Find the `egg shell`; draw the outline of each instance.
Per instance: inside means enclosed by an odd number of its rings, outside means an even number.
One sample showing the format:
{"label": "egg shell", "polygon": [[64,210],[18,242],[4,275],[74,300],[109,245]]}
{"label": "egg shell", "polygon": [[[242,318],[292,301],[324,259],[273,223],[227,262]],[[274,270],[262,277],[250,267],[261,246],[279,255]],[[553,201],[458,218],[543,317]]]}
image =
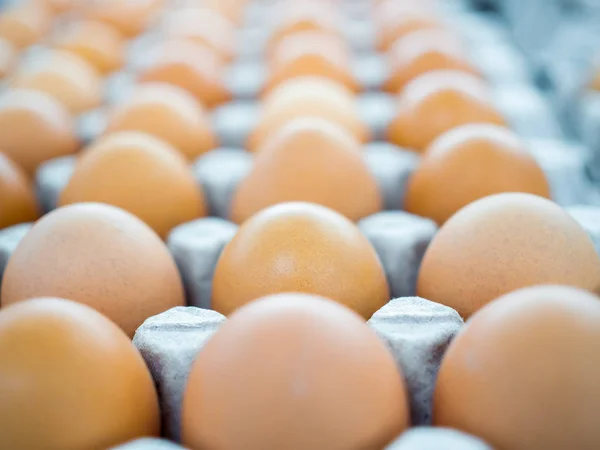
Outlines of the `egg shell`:
{"label": "egg shell", "polygon": [[598,206],[584,205],[576,205],[566,209],[571,215],[580,225],[586,232],[593,242],[597,252],[600,256],[600,209]]}
{"label": "egg shell", "polygon": [[569,287],[553,286],[538,286],[510,293],[494,301],[471,318],[466,327],[451,345],[441,366],[434,399],[434,420],[437,425],[452,427],[481,437],[497,449],[530,450],[556,450],[570,448],[585,450],[597,449],[600,433],[595,420],[600,404],[600,386],[597,382],[600,362],[594,343],[600,338],[600,299],[595,295]]}
{"label": "egg shell", "polygon": [[30,179],[25,172],[4,154],[0,152],[0,229],[17,224],[36,220],[39,215],[39,211],[32,183]]}
{"label": "egg shell", "polygon": [[106,318],[89,307],[66,300],[45,298],[28,301],[0,310],[0,373],[2,377],[2,401],[0,405],[0,447],[15,450],[37,449],[75,450],[83,448],[106,448],[143,436],[158,436],[160,432],[159,412],[156,393],[152,380],[143,360],[124,333]]}
{"label": "egg shell", "polygon": [[216,12],[230,20],[234,25],[239,26],[242,21],[244,14],[249,6],[254,6],[255,3],[244,0],[180,0],[176,3],[179,7],[198,6],[204,7]]}
{"label": "egg shell", "polygon": [[434,238],[425,255],[420,270],[417,287],[417,295],[450,306],[467,318],[485,305],[501,295],[520,288],[542,284],[564,284],[596,292],[600,287],[600,261],[591,240],[575,220],[562,208],[549,200],[534,195],[521,193],[505,193],[492,195],[476,201],[463,208],[447,221]]}
{"label": "egg shell", "polygon": [[439,136],[452,128],[470,123],[487,123],[499,125],[505,125],[505,120],[493,106],[490,93],[482,80],[473,75],[458,71],[444,70],[439,70],[426,73],[409,82],[398,97],[398,110],[388,129],[388,137],[394,144],[422,152]]}
{"label": "egg shell", "polygon": [[422,427],[418,427],[410,430],[405,433],[396,441],[386,448],[386,450],[438,450],[442,449],[447,450],[494,450],[480,439],[458,431],[446,428]]}
{"label": "egg shell", "polygon": [[112,134],[95,142],[83,151],[76,164],[74,172],[58,200],[61,206],[81,202],[101,202],[120,207],[136,215],[153,228],[162,238],[166,238],[170,230],[178,225],[206,215],[206,209],[203,192],[196,182],[186,160],[177,150],[165,142],[144,133],[131,131]]}
{"label": "egg shell", "polygon": [[435,220],[438,224],[442,224],[463,207],[476,200],[493,194],[505,192],[525,192],[550,199],[550,186],[543,171],[518,136],[506,128],[488,124],[471,124],[449,130],[435,140],[422,157],[420,165],[413,174],[408,185],[405,207],[408,212]]}
{"label": "egg shell", "polygon": [[377,7],[374,21],[377,28],[377,49],[382,52],[387,52],[397,40],[412,32],[425,29],[443,29],[444,25],[428,6],[423,2],[412,1],[410,2],[398,2],[395,0],[389,0]]}
{"label": "egg shell", "polygon": [[164,2],[164,0],[140,0],[132,1],[106,0],[88,2],[85,8],[84,17],[89,20],[100,21],[109,25],[117,29],[125,38],[132,38],[137,36],[146,30],[152,20]]}
{"label": "egg shell", "polygon": [[12,254],[18,245],[19,243],[30,230],[33,224],[29,222],[25,222],[5,228],[0,230],[0,283],[1,283],[6,266]]}
{"label": "egg shell", "polygon": [[19,244],[10,259],[4,275],[1,300],[3,307],[37,296],[52,296],[65,297],[93,307],[113,320],[131,337],[145,319],[172,307],[184,305],[184,291],[176,265],[166,246],[150,228],[134,216],[118,208],[106,204],[84,203],[60,208],[44,216]]}
{"label": "egg shell", "polygon": [[135,88],[130,97],[116,106],[109,117],[105,135],[121,131],[138,131],[147,133],[163,140],[178,149],[190,162],[218,145],[207,114],[191,93],[176,86],[165,83],[142,83]]}
{"label": "egg shell", "polygon": [[325,120],[313,118],[301,118],[289,122],[275,133],[271,137],[257,154],[252,172],[239,184],[232,203],[231,217],[234,222],[240,223],[262,209],[275,204],[287,201],[305,201],[317,203],[329,207],[355,221],[382,210],[383,202],[376,180],[371,174],[361,154],[360,144],[341,128]]}
{"label": "egg shell", "polygon": [[15,46],[20,49],[24,48],[36,43],[49,32],[52,21],[52,15],[50,10],[42,5],[34,2],[29,3],[15,4],[4,10],[0,16],[0,37],[5,38]]}
{"label": "egg shell", "polygon": [[338,213],[325,207],[310,203],[292,202],[274,206],[261,211],[244,223],[219,258],[213,279],[212,308],[226,315],[247,303],[262,296],[282,292],[302,292],[326,296],[350,307],[367,319],[390,299],[389,291],[383,268],[375,251],[367,239],[353,223]]}
{"label": "egg shell", "polygon": [[1,94],[0,101],[0,149],[31,176],[39,165],[50,159],[75,153],[79,148],[79,143],[75,135],[75,124],[68,110],[57,100],[48,94],[28,89],[10,89]]}
{"label": "egg shell", "polygon": [[[409,426],[408,407],[403,379],[386,347],[355,313],[330,300],[303,294],[282,294],[257,301],[239,310],[223,325],[207,343],[193,365],[184,396],[182,415],[183,444],[195,449],[216,447],[224,450],[242,447],[248,449],[322,449],[333,450],[354,447],[372,450],[381,448]],[[215,414],[216,407],[228,414]],[[307,334],[307,327],[316,331]]]}

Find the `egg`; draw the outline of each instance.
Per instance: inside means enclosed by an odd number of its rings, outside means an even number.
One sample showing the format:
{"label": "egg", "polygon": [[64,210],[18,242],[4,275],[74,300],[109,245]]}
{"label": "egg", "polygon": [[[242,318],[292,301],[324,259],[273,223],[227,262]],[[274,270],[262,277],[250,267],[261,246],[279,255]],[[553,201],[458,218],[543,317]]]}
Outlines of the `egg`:
{"label": "egg", "polygon": [[550,199],[550,186],[543,171],[518,136],[508,129],[500,126],[484,124],[469,124],[448,131],[435,140],[423,156],[419,165],[409,181],[405,198],[405,208],[408,212],[435,220],[438,224],[442,224],[463,207],[476,200],[492,194],[507,192],[526,192]]}
{"label": "egg", "polygon": [[106,130],[106,134],[114,133],[120,131],[138,131],[150,134],[163,140],[179,150],[190,161],[217,146],[217,140],[211,126],[210,120],[206,112],[196,100],[192,94],[176,86],[164,83],[143,83],[136,87],[130,98],[116,106],[110,115]]}
{"label": "egg", "polygon": [[62,50],[54,50],[46,52],[35,59],[31,65],[25,66],[17,72],[11,83],[13,87],[29,89],[45,92],[58,100],[73,114],[79,114],[99,106],[103,99],[103,87],[100,75],[93,66],[84,59],[70,52]]}
{"label": "egg", "polygon": [[423,151],[438,137],[445,132],[453,128],[470,123],[486,123],[500,125],[505,125],[505,120],[493,106],[488,88],[482,80],[474,75],[458,71],[444,70],[439,70],[426,73],[410,81],[398,96],[398,110],[388,129],[388,137],[392,143],[417,151]]}
{"label": "egg", "polygon": [[2,79],[11,73],[17,62],[18,58],[18,51],[11,42],[4,38],[0,37],[0,79]]}
{"label": "egg", "polygon": [[80,5],[80,0],[37,0],[41,3],[52,10],[55,13],[64,13],[72,11],[77,9]]}
{"label": "egg", "polygon": [[263,101],[262,109],[256,126],[248,138],[248,147],[250,151],[256,151],[261,148],[270,137],[279,129],[291,120],[303,117],[316,117],[328,120],[340,126],[355,137],[359,142],[364,143],[370,140],[370,131],[366,125],[361,119],[357,104],[352,92],[345,86],[325,77],[315,77],[305,76],[292,78],[276,87]]}
{"label": "egg", "polygon": [[136,215],[157,232],[162,238],[166,238],[173,227],[206,215],[206,208],[204,195],[184,157],[172,146],[161,140],[145,133],[130,131],[124,131],[108,135],[93,143],[83,151],[76,164],[74,172],[59,199],[59,205],[65,205],[81,202],[100,202],[120,207]]}
{"label": "egg", "polygon": [[376,181],[362,156],[359,142],[338,126],[323,119],[311,118],[301,118],[289,122],[273,134],[257,154],[252,171],[239,185],[232,200],[231,215],[234,222],[242,222],[263,208],[286,201],[304,201],[317,203],[329,207],[355,221],[359,220],[381,210],[383,206],[382,196]]}
{"label": "egg", "polygon": [[150,23],[163,5],[164,0],[93,0],[85,5],[85,18],[96,21],[101,21],[117,29],[124,37],[131,38],[136,37],[146,30]]}
{"label": "egg", "polygon": [[134,216],[119,208],[104,204],[82,203],[57,209],[41,218],[19,244],[9,260],[2,283],[1,300],[4,307],[32,298],[42,296],[52,296],[68,298],[94,308],[115,322],[131,337],[139,326],[148,318],[176,306],[184,306],[185,302],[182,284],[176,265],[166,246],[150,228]]}
{"label": "egg", "polygon": [[349,449],[380,450],[409,426],[408,400],[403,378],[387,348],[357,314],[328,299],[304,294],[281,294],[258,300],[237,311],[212,337],[197,357],[189,376],[182,407],[182,431],[184,444],[191,449],[217,448],[223,450],[243,449],[254,450],[344,450]]}
{"label": "egg", "polygon": [[475,314],[451,345],[442,363],[434,397],[434,421],[436,425],[452,427],[482,437],[496,449],[525,450],[561,450],[566,449],[597,450],[600,434],[596,419],[600,411],[600,358],[596,344],[600,339],[600,297],[571,287],[553,286],[539,286],[512,292],[495,301]]}
{"label": "egg", "polygon": [[20,49],[24,48],[36,43],[46,35],[50,30],[52,19],[52,15],[50,10],[42,5],[34,2],[27,3],[17,3],[3,10],[0,16],[0,36],[10,42],[16,47]]}
{"label": "egg", "polygon": [[123,66],[125,58],[125,42],[119,33],[114,28],[99,21],[83,20],[78,20],[67,25],[58,32],[53,41],[53,45],[57,48],[69,51],[81,57],[90,63],[102,74],[107,74],[116,70]]}
{"label": "egg", "polygon": [[211,49],[201,44],[184,39],[172,39],[156,46],[145,55],[146,60],[138,75],[138,81],[143,82],[161,82],[173,84],[192,93],[199,102],[209,108],[213,108],[231,99],[231,94],[225,85],[222,64],[218,55]]}
{"label": "egg", "polygon": [[0,95],[0,149],[30,175],[34,174],[36,169],[41,163],[54,158],[71,154],[77,151],[79,147],[74,121],[69,112],[58,100],[48,94],[28,89],[10,89]]}
{"label": "egg", "polygon": [[395,94],[400,92],[410,81],[421,75],[434,70],[456,70],[478,75],[478,72],[467,59],[464,51],[459,40],[445,30],[433,29],[426,29],[413,32],[396,41],[389,52],[390,70],[391,74],[385,84],[385,89],[389,92]]}
{"label": "egg", "polygon": [[158,436],[160,432],[160,420],[157,397],[153,382],[143,359],[124,333],[107,318],[88,307],[68,300],[53,298],[34,299],[0,310],[0,376],[2,380],[0,410],[0,447],[13,450],[61,450],[104,449],[144,436]]}
{"label": "egg", "polygon": [[542,284],[562,284],[596,292],[600,287],[600,261],[592,242],[584,230],[566,211],[551,201],[535,195],[523,193],[504,193],[492,195],[476,201],[463,208],[447,221],[434,238],[426,252],[418,275],[417,292],[418,296],[452,307],[466,318],[497,297],[517,289]]}
{"label": "egg", "polygon": [[227,315],[242,306],[262,296],[282,292],[300,292],[325,296],[344,304],[368,319],[389,300],[389,290],[381,263],[371,244],[355,225],[346,218],[330,209],[319,205],[300,202],[288,202],[264,209],[245,222],[231,241],[224,249],[217,263],[213,280],[212,309]]}
{"label": "egg", "polygon": [[320,76],[329,78],[346,86],[354,92],[358,92],[360,88],[352,72],[352,66],[348,50],[341,38],[319,31],[307,31],[293,34],[281,40],[274,50],[269,69],[269,76],[263,91],[263,96],[279,84],[289,79],[300,76]]}
{"label": "egg", "polygon": [[230,20],[237,28],[244,17],[244,8],[247,6],[248,0],[179,0],[176,5],[183,7],[196,7],[200,6],[211,10]]}
{"label": "egg", "polygon": [[31,181],[25,172],[5,155],[0,152],[0,229],[25,222],[30,222],[36,220],[39,214],[39,211],[33,186]]}

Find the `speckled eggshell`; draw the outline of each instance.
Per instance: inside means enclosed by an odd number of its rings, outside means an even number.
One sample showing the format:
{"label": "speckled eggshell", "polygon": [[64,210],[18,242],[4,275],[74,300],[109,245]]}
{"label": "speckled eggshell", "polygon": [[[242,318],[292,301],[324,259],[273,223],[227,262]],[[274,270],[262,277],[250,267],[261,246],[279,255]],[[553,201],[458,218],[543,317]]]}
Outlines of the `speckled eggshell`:
{"label": "speckled eggshell", "polygon": [[301,294],[281,294],[256,301],[235,313],[208,342],[196,360],[189,376],[183,404],[182,427],[184,445],[192,449],[217,448],[223,450],[245,449],[250,450],[346,450],[352,448],[367,450],[380,450],[409,426],[408,402],[403,378],[387,348],[356,314],[336,303],[320,297]]}
{"label": "speckled eggshell", "polygon": [[190,167],[181,153],[165,142],[146,133],[125,131],[109,135],[93,143],[83,151],[76,164],[74,172],[59,199],[59,206],[80,202],[99,202],[111,204],[122,208],[136,215],[149,225],[164,239],[173,227],[206,215],[205,199],[201,188],[196,182]]}
{"label": "speckled eggshell", "polygon": [[32,182],[25,172],[4,154],[0,152],[0,229],[21,223],[35,221],[39,215],[39,210]]}
{"label": "speckled eggshell", "polygon": [[11,42],[14,46],[20,49],[24,48],[36,43],[46,35],[50,29],[52,20],[52,13],[50,9],[36,2],[18,2],[2,11],[0,15],[0,37],[4,38]]}
{"label": "speckled eggshell", "polygon": [[38,221],[17,247],[9,260],[2,283],[1,302],[3,307],[31,298],[42,296],[64,297],[91,306],[113,320],[131,337],[145,319],[176,306],[183,306],[185,302],[182,283],[175,263],[166,246],[150,228],[134,216],[118,208],[106,204],[84,203],[60,208],[46,215]]}
{"label": "speckled eggshell", "polygon": [[212,309],[227,315],[246,303],[265,295],[283,292],[302,292],[326,296],[350,307],[367,319],[389,301],[389,291],[383,267],[372,245],[356,226],[343,216],[328,208],[310,203],[292,202],[274,206],[261,211],[243,224],[231,242],[226,246],[217,263],[213,280]]}
{"label": "speckled eggshell", "polygon": [[157,397],[153,382],[142,358],[124,333],[109,320],[89,307],[68,300],[44,298],[31,300],[0,310],[0,397],[0,448],[15,450],[29,450],[34,449],[57,450],[104,449],[144,436],[158,436],[160,432],[160,418]]}
{"label": "speckled eggshell", "polygon": [[506,128],[494,125],[480,124],[471,124],[455,128],[443,134],[431,145],[423,156],[417,169],[409,180],[405,203],[406,211],[435,220],[438,224],[442,224],[463,207],[476,200],[493,194],[505,192],[526,192],[550,199],[550,187],[544,172],[516,134]]}
{"label": "speckled eggshell", "polygon": [[369,170],[361,152],[360,143],[342,128],[326,120],[308,117],[296,119],[287,123],[274,133],[257,153],[251,173],[240,183],[232,200],[231,217],[233,221],[240,223],[265,207],[287,201],[304,201],[316,203],[329,207],[355,221],[382,210],[383,206],[383,199],[376,180]]}
{"label": "speckled eggshell", "polygon": [[504,193],[490,196],[476,201],[463,208],[447,221],[434,238],[426,252],[420,269],[417,286],[417,295],[454,308],[466,319],[483,306],[499,296],[520,288],[542,284],[562,284],[596,292],[600,287],[600,261],[592,242],[580,225],[563,209],[551,201],[535,195],[522,193]]}
{"label": "speckled eggshell", "polygon": [[596,450],[600,441],[600,431],[596,420],[600,411],[600,356],[596,345],[600,338],[600,298],[575,288],[558,286],[539,286],[516,291],[498,299],[474,315],[451,345],[442,363],[434,397],[434,421],[436,425],[445,426],[469,432],[486,440],[494,449],[527,450]]}

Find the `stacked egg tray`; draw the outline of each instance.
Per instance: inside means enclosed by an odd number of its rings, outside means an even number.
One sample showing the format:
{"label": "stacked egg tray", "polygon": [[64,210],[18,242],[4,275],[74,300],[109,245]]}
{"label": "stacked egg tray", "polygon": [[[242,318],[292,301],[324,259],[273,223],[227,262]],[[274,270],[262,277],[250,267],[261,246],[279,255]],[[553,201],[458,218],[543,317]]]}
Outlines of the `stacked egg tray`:
{"label": "stacked egg tray", "polygon": [[[236,25],[232,58],[226,57],[208,92],[216,97],[205,101],[208,133],[214,133],[214,146],[189,162],[192,172],[206,199],[208,216],[178,225],[169,232],[166,242],[183,280],[188,306],[177,307],[147,319],[136,331],[133,342],[144,358],[155,383],[161,410],[163,439],[146,438],[117,447],[124,450],[178,449],[181,438],[181,406],[188,374],[199,352],[228,319],[211,308],[212,281],[218,259],[240,227],[231,220],[232,201],[238,187],[253,171],[256,155],[246,149],[263,116],[262,102],[264,88],[271,75],[267,61],[271,35],[277,31],[283,17],[276,1],[248,1]],[[337,10],[337,26],[351,54],[351,79],[356,82],[356,105],[359,122],[365,125],[369,136],[364,143],[362,156],[383,197],[383,209],[356,222],[375,250],[384,268],[392,300],[371,316],[367,324],[388,347],[404,377],[409,395],[411,429],[385,448],[392,450],[423,450],[430,449],[483,450],[492,448],[477,438],[452,430],[432,427],[432,397],[441,360],[453,339],[465,324],[457,310],[416,296],[417,278],[423,257],[439,226],[432,220],[402,211],[408,181],[420,162],[420,156],[389,141],[388,129],[396,114],[397,96],[383,90],[391,68],[386,54],[378,45],[382,16],[375,13],[386,2],[371,0],[339,0],[325,3]],[[594,206],[597,193],[589,167],[595,153],[590,150],[590,139],[576,139],[569,133],[552,94],[538,87],[534,66],[515,45],[509,24],[499,15],[478,9],[496,2],[442,1],[435,7],[465,43],[471,63],[482,73],[492,92],[495,106],[511,127],[525,142],[549,181],[553,199],[576,219],[600,251],[600,208]],[[102,81],[102,102],[83,111],[72,111],[82,147],[96,143],[103,134],[113,108],[126,102],[156,56],[156,49],[163,41],[171,13],[197,2],[165,1],[143,32],[129,32],[126,57],[115,71],[108,70]],[[74,173],[78,156],[68,154],[42,162],[35,173],[36,193],[44,214],[56,209],[59,198]],[[10,258],[34,224],[28,221],[0,230],[0,275],[4,272]],[[23,53],[18,67],[34,64],[53,47],[54,39],[41,39]],[[59,35],[62,29],[79,20],[77,13],[66,12],[59,15],[49,33]],[[6,76],[3,95],[11,94],[11,76]],[[5,31],[0,15],[0,37]],[[18,1],[5,11],[21,6]]]}

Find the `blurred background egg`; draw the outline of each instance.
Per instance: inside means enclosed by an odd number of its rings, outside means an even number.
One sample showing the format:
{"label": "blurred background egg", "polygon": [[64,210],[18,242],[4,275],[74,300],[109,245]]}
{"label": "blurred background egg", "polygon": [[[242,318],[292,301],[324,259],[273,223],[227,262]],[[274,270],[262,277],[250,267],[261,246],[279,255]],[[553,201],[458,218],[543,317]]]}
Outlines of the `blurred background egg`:
{"label": "blurred background egg", "polygon": [[18,51],[14,45],[11,42],[4,38],[0,37],[0,79],[2,79],[12,72],[13,68],[16,66],[18,59]]}
{"label": "blurred background egg", "polygon": [[85,14],[86,18],[103,22],[117,29],[124,37],[131,38],[138,36],[145,31],[158,12],[165,0],[93,0],[86,3],[85,10]]}
{"label": "blurred background egg", "polygon": [[30,222],[36,220],[39,214],[37,202],[32,182],[25,172],[4,154],[0,152],[0,229],[13,225],[25,222]]}
{"label": "blurred background egg", "polygon": [[426,252],[419,272],[417,288],[418,296],[440,303],[455,309],[466,319],[496,297],[520,288],[542,284],[562,284],[596,292],[600,289],[600,260],[592,242],[580,225],[563,209],[551,201],[538,196],[522,193],[505,193],[489,196],[474,202],[463,208],[447,221],[434,238]]}
{"label": "blurred background egg", "polygon": [[4,38],[20,49],[27,47],[36,43],[40,40],[50,31],[52,20],[52,15],[50,10],[42,4],[34,2],[18,2],[3,10],[0,16],[0,37]]}
{"label": "blurred background egg", "polygon": [[185,303],[182,283],[174,261],[165,245],[150,228],[134,216],[118,208],[105,204],[83,203],[57,209],[41,218],[20,243],[8,262],[2,283],[1,303],[3,307],[35,297],[44,296],[64,297],[91,306],[113,320],[131,337],[139,326],[149,317]]}
{"label": "blurred background egg", "polygon": [[408,402],[402,376],[388,350],[372,330],[353,312],[327,299],[301,294],[281,294],[256,301],[239,310],[222,326],[201,351],[192,368],[184,395],[182,418],[183,444],[195,450],[208,448],[262,450],[280,449],[299,450],[344,450],[352,448],[380,450],[409,426]]}
{"label": "blurred background egg", "polygon": [[152,379],[141,356],[121,330],[105,317],[88,307],[68,300],[43,298],[31,300],[0,310],[0,403],[0,448],[15,450],[64,450],[103,449],[144,436],[158,436],[160,432],[160,421],[157,397]]}
{"label": "blurred background egg", "polygon": [[229,314],[246,303],[265,295],[283,292],[301,292],[325,296],[350,307],[367,319],[389,301],[389,290],[381,263],[371,244],[355,225],[343,216],[325,207],[308,203],[295,202],[281,204],[261,211],[243,224],[233,239],[224,249],[218,261],[213,279],[212,308],[224,314]]}
{"label": "blurred background egg", "polygon": [[405,1],[389,0],[380,4],[377,8],[375,14],[375,21],[377,28],[377,46],[380,51],[388,51],[397,40],[408,34],[418,30],[431,29],[441,29],[445,27],[432,10],[431,3],[418,0]]}

